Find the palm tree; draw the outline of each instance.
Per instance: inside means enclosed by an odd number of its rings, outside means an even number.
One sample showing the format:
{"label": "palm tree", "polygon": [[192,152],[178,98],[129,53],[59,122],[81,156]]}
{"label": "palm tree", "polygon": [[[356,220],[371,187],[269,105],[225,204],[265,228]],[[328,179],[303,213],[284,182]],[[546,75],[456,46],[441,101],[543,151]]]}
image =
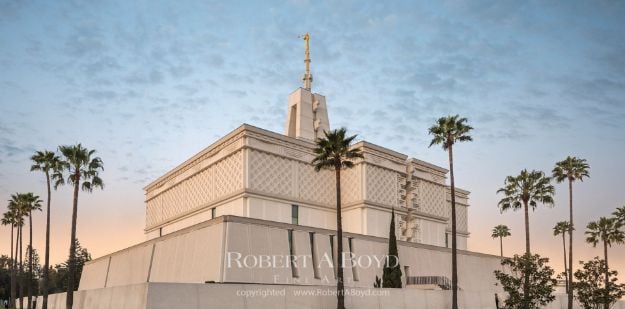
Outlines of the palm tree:
{"label": "palm tree", "polygon": [[337,279],[337,309],[344,309],[344,289],[343,266],[343,249],[341,201],[341,170],[354,167],[354,159],[363,158],[362,152],[358,149],[351,148],[352,143],[357,135],[346,137],[346,128],[339,128],[341,129],[324,132],[325,137],[318,139],[314,151],[316,155],[312,162],[316,171],[318,172],[323,169],[334,170],[336,181],[336,196],[337,236],[337,254],[338,258]]}
{"label": "palm tree", "polygon": [[10,251],[11,249],[10,257],[11,255],[10,266],[11,275],[10,284],[11,290],[10,294],[9,307],[14,307],[14,304],[16,296],[16,276],[15,271],[16,267],[13,247],[14,241],[14,231],[17,221],[16,212],[9,206],[9,210],[3,214],[1,221],[1,225],[11,225],[11,230]]}
{"label": "palm tree", "polygon": [[49,277],[49,264],[50,242],[50,217],[51,195],[51,183],[53,180],[55,189],[64,183],[64,180],[60,171],[63,166],[62,160],[53,152],[45,150],[43,151],[37,151],[31,158],[33,164],[31,167],[31,171],[40,171],[44,172],[46,178],[47,190],[46,221],[46,238],[44,264],[43,280],[42,285],[43,294],[42,309],[47,309]]}
{"label": "palm tree", "polygon": [[625,225],[625,206],[621,206],[623,207],[618,208],[612,213],[615,217],[619,221],[624,225]]}
{"label": "palm tree", "polygon": [[42,202],[39,197],[30,192],[22,194],[22,197],[24,205],[24,210],[28,213],[27,215],[29,219],[29,245],[28,256],[29,262],[28,295],[28,303],[27,308],[30,309],[32,306],[32,292],[33,288],[32,284],[33,280],[33,271],[32,258],[33,260],[32,252],[33,254],[32,237],[33,232],[32,223],[32,211],[37,210],[41,211],[42,207]]}
{"label": "palm tree", "polygon": [[511,236],[510,230],[508,226],[504,225],[498,225],[493,228],[491,237],[494,238],[499,238],[500,242],[500,255],[502,259],[503,257],[503,244],[502,239],[505,237]]}
{"label": "palm tree", "polygon": [[448,152],[450,172],[451,192],[451,208],[452,242],[452,309],[458,309],[458,297],[457,252],[456,229],[456,213],[455,190],[455,184],[453,164],[453,145],[457,142],[473,141],[469,133],[473,128],[466,124],[468,118],[460,118],[459,115],[452,116],[442,117],[437,120],[436,124],[429,128],[429,132],[433,137],[429,146],[437,145],[441,145],[443,149]]}
{"label": "palm tree", "polygon": [[11,198],[9,201],[9,209],[15,213],[15,225],[17,229],[15,248],[16,256],[15,261],[16,269],[19,265],[16,283],[19,279],[19,291],[16,286],[17,297],[16,300],[19,300],[20,308],[24,308],[23,303],[24,290],[23,273],[23,256],[22,252],[23,244],[23,233],[24,217],[28,215],[26,208],[26,201],[22,193],[11,194]]}
{"label": "palm tree", "polygon": [[[604,246],[605,271],[604,276],[605,283],[606,300],[609,299],[608,295],[609,291],[608,287],[609,283],[608,248],[613,244],[622,244],[625,240],[625,233],[620,229],[624,226],[620,221],[615,218],[609,218],[601,217],[598,221],[589,223],[587,226],[586,236],[587,234],[586,242],[591,243],[595,248],[599,241],[602,241]],[[604,309],[609,309],[609,300],[604,305]]]}
{"label": "palm tree", "polygon": [[[573,182],[578,180],[582,182],[584,178],[589,178],[589,165],[587,164],[585,159],[575,157],[567,156],[567,158],[559,162],[557,162],[552,172],[553,176],[558,184],[568,180],[569,192],[569,220],[570,224],[568,233],[569,235],[569,262],[568,279],[569,280],[568,285],[572,287],[573,275],[572,271],[573,259],[573,231],[574,227],[573,214]],[[573,294],[568,292],[568,309],[573,309]]]}
{"label": "palm tree", "polygon": [[568,221],[560,221],[554,226],[553,231],[553,235],[555,236],[562,235],[563,246],[564,258],[564,262],[565,284],[565,288],[567,293],[571,293],[569,291],[569,284],[567,262],[566,245],[565,236],[568,231],[570,230],[571,226],[570,222]]}
{"label": "palm tree", "polygon": [[523,208],[525,217],[526,249],[526,253],[530,255],[530,241],[529,218],[529,207],[531,206],[533,211],[537,207],[538,203],[553,206],[554,203],[553,198],[555,191],[554,186],[550,184],[551,178],[547,177],[543,172],[534,170],[529,172],[525,169],[517,176],[508,176],[504,182],[504,187],[500,188],[497,193],[503,193],[504,197],[499,201],[498,205],[502,213],[503,212],[511,209],[516,210]]}
{"label": "palm tree", "polygon": [[[534,170],[530,173],[525,169],[517,176],[508,176],[504,182],[504,187],[497,190],[497,193],[503,193],[504,197],[499,201],[498,205],[502,213],[510,209],[515,210],[523,208],[525,221],[526,255],[530,256],[529,207],[536,208],[539,203],[550,205],[554,205],[553,196],[555,191],[550,178],[545,176],[543,172]],[[529,292],[529,276],[524,276],[523,294],[527,299]]]}
{"label": "palm tree", "polygon": [[89,150],[85,148],[80,144],[74,145],[59,146],[59,150],[66,160],[62,163],[63,169],[68,171],[67,181],[74,186],[73,199],[72,220],[69,258],[68,273],[68,281],[66,303],[66,308],[71,309],[73,305],[74,278],[76,270],[75,263],[76,245],[76,232],[79,188],[87,192],[91,192],[95,188],[103,189],[104,185],[99,175],[99,171],[103,170],[103,161],[98,157],[94,157],[96,150]]}

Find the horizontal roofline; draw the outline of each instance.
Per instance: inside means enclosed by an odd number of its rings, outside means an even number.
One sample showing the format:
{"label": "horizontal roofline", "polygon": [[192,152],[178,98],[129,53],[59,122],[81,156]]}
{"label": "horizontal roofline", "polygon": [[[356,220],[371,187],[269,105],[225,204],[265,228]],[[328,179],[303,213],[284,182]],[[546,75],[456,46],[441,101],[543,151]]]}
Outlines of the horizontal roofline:
{"label": "horizontal roofline", "polygon": [[354,144],[354,147],[358,147],[369,148],[388,154],[398,158],[402,160],[406,160],[407,156],[407,155],[398,152],[385,147],[381,146],[363,140],[360,141]]}
{"label": "horizontal roofline", "polygon": [[425,161],[414,158],[410,158],[409,161],[411,163],[416,163],[414,164],[425,166],[433,169],[443,173],[445,174],[449,172],[449,170],[445,168],[439,166]]}
{"label": "horizontal roofline", "polygon": [[165,179],[174,174],[181,169],[217,147],[231,139],[235,136],[243,132],[253,132],[288,141],[301,146],[313,148],[315,144],[311,141],[302,140],[257,127],[246,123],[244,123],[235,129],[191,157],[176,166],[147,185],[142,189],[147,191]]}

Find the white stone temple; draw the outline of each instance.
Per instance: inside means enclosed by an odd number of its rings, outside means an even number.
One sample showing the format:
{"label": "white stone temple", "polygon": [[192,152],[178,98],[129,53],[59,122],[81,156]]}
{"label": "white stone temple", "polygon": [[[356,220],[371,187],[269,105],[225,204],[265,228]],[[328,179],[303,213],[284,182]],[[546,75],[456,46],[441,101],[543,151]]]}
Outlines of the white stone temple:
{"label": "white stone temple", "polygon": [[[284,135],[244,124],[191,158],[145,187],[146,195],[146,239],[153,239],[220,216],[230,215],[332,230],[336,229],[336,197],[333,171],[315,172],[311,162],[314,157],[315,140],[330,128],[325,96],[311,92],[312,76],[309,71],[310,60],[307,52],[304,85],[289,95]],[[387,237],[391,208],[397,210],[400,239],[410,242],[446,247],[450,246],[450,191],[446,183],[447,169],[419,160],[377,145],[362,141],[353,146],[362,150],[365,159],[357,162],[354,168],[342,172],[342,195],[344,230],[355,234]],[[468,230],[468,192],[457,188],[458,249],[466,249]]]}
{"label": "white stone temple", "polygon": [[[396,212],[399,254],[405,289],[390,289],[387,295],[360,297],[347,294],[346,308],[449,308],[451,268],[450,190],[446,183],[447,169],[365,141],[358,142],[353,147],[361,149],[364,157],[342,174],[342,191],[344,239],[336,240],[335,179],[332,171],[316,172],[311,164],[316,139],[331,128],[325,96],[312,92],[308,39],[305,35],[306,47],[304,85],[288,96],[285,131],[281,134],[244,124],[146,186],[145,191],[145,242],[96,259],[86,264],[74,300],[74,308],[248,308],[311,309],[336,308],[336,297],[331,293],[336,287],[336,242],[341,241],[353,260],[348,260],[345,269],[346,287],[352,291],[370,291],[377,276],[382,277],[382,268],[366,264],[365,258],[384,257],[388,250],[388,239],[391,210]],[[494,293],[504,294],[495,284],[493,271],[500,268],[498,256],[467,251],[469,192],[457,188],[460,308],[495,308]],[[299,256],[297,261],[286,258],[277,267],[265,267],[261,257],[277,257]],[[50,295],[50,308],[65,308],[65,293]],[[269,289],[279,292],[269,297],[246,297],[240,291],[265,291]],[[329,292],[310,295],[300,295],[301,290]],[[252,257],[248,263],[241,263],[245,257]]]}

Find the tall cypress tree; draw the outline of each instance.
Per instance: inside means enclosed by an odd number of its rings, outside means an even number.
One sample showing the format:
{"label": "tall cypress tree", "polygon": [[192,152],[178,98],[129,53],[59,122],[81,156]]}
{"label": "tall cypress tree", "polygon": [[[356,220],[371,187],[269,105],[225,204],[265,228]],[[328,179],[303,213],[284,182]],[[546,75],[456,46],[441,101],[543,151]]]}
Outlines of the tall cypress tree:
{"label": "tall cypress tree", "polygon": [[384,267],[383,272],[383,288],[402,288],[402,281],[401,279],[402,273],[399,261],[398,253],[396,236],[395,231],[395,217],[394,210],[393,208],[391,219],[389,237],[389,250]]}

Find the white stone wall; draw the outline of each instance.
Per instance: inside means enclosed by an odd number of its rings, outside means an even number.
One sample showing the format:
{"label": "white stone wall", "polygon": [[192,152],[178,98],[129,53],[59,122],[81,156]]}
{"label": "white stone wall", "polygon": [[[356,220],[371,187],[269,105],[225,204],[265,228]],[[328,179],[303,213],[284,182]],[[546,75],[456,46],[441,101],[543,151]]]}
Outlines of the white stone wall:
{"label": "white stone wall", "polygon": [[[366,225],[367,221],[364,214],[366,213],[366,208],[354,208],[342,211],[342,219],[343,227],[344,231],[352,233],[362,234],[366,234]],[[333,212],[334,221],[336,221],[336,217]]]}
{"label": "white stone wall", "polygon": [[[212,209],[215,208],[215,217],[226,215],[244,216],[248,216],[244,199],[239,197],[235,199],[213,205],[209,208],[205,208],[180,219],[176,220],[162,226],[161,234],[165,235],[202,222],[204,222],[212,219]],[[155,233],[150,235],[147,239],[151,239],[160,236],[158,229]]]}
{"label": "white stone wall", "polygon": [[211,225],[179,236],[166,239],[155,243],[154,255],[151,267],[150,277],[149,282],[169,282],[192,283],[203,283],[209,281],[220,281],[220,265],[223,249],[223,225]]}
{"label": "white stone wall", "polygon": [[418,223],[420,227],[421,235],[421,241],[422,243],[445,247],[445,242],[446,224],[425,219],[417,219]]}
{"label": "white stone wall", "polygon": [[[328,309],[336,307],[335,288],[319,286],[298,286],[239,284],[197,284],[152,283],[120,287],[76,292],[74,296],[74,308],[79,309],[121,308],[130,309],[210,308],[215,309]],[[451,292],[435,290],[350,288],[347,292],[345,300],[347,308],[380,309],[427,309],[451,307]],[[459,291],[459,308],[464,309],[495,309],[494,293],[487,292]],[[49,295],[49,309],[65,309],[65,293]],[[545,309],[555,309],[566,308],[566,294],[557,294],[555,301],[546,306]],[[619,301],[611,309],[625,309],[625,301]],[[37,309],[41,309],[41,297],[37,298]],[[575,302],[573,309],[581,309],[579,303]],[[361,296],[371,292],[379,293],[375,295]],[[499,293],[500,299],[505,294]],[[246,297],[243,295],[259,295]]]}
{"label": "white stone wall", "polygon": [[[80,284],[80,290],[85,290],[147,282],[203,283],[208,281],[238,283],[286,284],[313,285],[335,285],[334,271],[338,261],[336,231],[240,217],[225,216],[184,229],[95,260],[85,265]],[[399,242],[400,261],[403,266],[408,266],[412,276],[450,276],[450,250],[439,247]],[[491,290],[494,283],[493,270],[499,267],[499,258],[494,256],[461,252],[459,256],[460,286],[467,289]],[[384,222],[383,237],[376,237],[346,233],[343,240],[344,252],[350,252],[349,239],[352,239],[351,252],[358,258],[362,256],[368,258],[374,256],[381,258],[388,250],[388,222]],[[233,264],[235,256],[257,258],[261,256],[289,256],[289,230],[293,231],[293,253],[304,259],[296,264],[295,276],[290,263],[278,268],[262,267],[259,263],[252,268]],[[348,261],[345,270],[346,286],[367,287],[372,285],[376,275],[382,276],[382,265],[362,266],[353,267]],[[314,239],[312,246],[309,238],[312,231]],[[332,264],[327,260],[322,260],[331,256]],[[315,266],[318,271],[315,277]]]}
{"label": "white stone wall", "polygon": [[150,263],[152,256],[153,245],[148,243],[149,244],[140,245],[111,256],[106,282],[106,287],[110,287],[147,282],[150,270]]}
{"label": "white stone wall", "polygon": [[367,226],[364,234],[373,236],[382,237],[388,237],[389,233],[389,227],[391,215],[390,211],[372,208],[366,208],[364,211],[365,215],[365,219]]}
{"label": "white stone wall", "polygon": [[419,179],[417,182],[417,197],[418,210],[426,214],[445,218],[449,218],[449,206],[446,201],[446,189],[443,185],[430,181]]}
{"label": "white stone wall", "polygon": [[[164,176],[146,188],[146,236],[149,240],[213,218],[211,208],[216,208],[217,215],[235,215],[287,223],[291,222],[291,204],[300,206],[299,223],[304,225],[331,229],[335,227],[335,173],[326,169],[317,173],[311,164],[314,144],[309,141],[296,139],[244,125]],[[444,246],[446,229],[450,230],[448,191],[444,180],[447,170],[365,142],[354,145],[364,152],[364,159],[356,161],[354,168],[342,171],[341,192],[345,231],[382,237],[386,237],[391,208],[395,208],[401,217],[397,224],[404,224],[398,238],[422,243]],[[468,203],[466,191],[458,190],[458,229],[463,238],[468,236]]]}
{"label": "white stone wall", "polygon": [[398,202],[399,198],[398,194],[399,190],[397,178],[398,176],[395,171],[374,165],[370,164],[365,164],[366,180],[366,189],[367,187],[366,197],[368,201],[384,205],[388,207],[399,207]]}
{"label": "white stone wall", "polygon": [[253,149],[249,149],[249,180],[248,187],[251,192],[263,194],[274,197],[290,199],[295,202],[301,202],[314,204],[322,206],[330,207],[335,204],[335,197],[334,174],[329,171],[325,171],[315,172],[313,167],[310,162],[285,158],[279,155]]}
{"label": "white stone wall", "polygon": [[204,224],[204,226],[157,238],[112,254],[99,258],[87,263],[84,267],[78,290],[86,290],[149,282],[170,282],[203,283],[207,281],[219,281],[221,277],[221,262],[223,254],[224,228],[223,224]]}
{"label": "white stone wall", "polygon": [[[226,252],[239,252],[242,256],[267,254],[280,255],[289,255],[288,236],[288,226],[257,226],[252,224],[231,222],[228,226]],[[250,271],[244,267],[233,267],[224,270],[224,282],[260,282],[270,284],[282,284],[289,283],[309,285],[329,285],[334,284],[333,277],[325,278],[315,278],[312,274],[312,266],[310,260],[307,266],[301,265],[297,268],[297,277],[293,276],[290,269],[272,269]],[[400,261],[403,266],[409,266],[411,274],[415,276],[444,276],[451,277],[450,268],[451,259],[449,250],[435,247],[417,247],[409,246],[405,243],[400,243]],[[467,289],[486,290],[491,289],[495,282],[493,271],[499,268],[499,258],[495,256],[477,254],[468,254],[460,253],[459,258],[459,270],[462,274],[460,281],[460,286]],[[311,249],[310,241],[308,232],[315,232],[317,260],[325,254],[330,254],[330,236],[336,234],[332,231],[308,230],[304,227],[293,226],[294,230],[294,255],[310,255]],[[388,242],[379,238],[377,241],[369,237],[350,234],[345,234],[344,247],[345,252],[349,252],[348,238],[352,237],[352,251],[356,256],[373,255],[382,256],[388,251]],[[382,268],[355,268],[356,278],[349,264],[345,270],[346,286],[370,287],[373,283],[376,275],[381,276]],[[384,234],[388,237],[388,222]],[[459,238],[459,248],[463,244]]]}
{"label": "white stone wall", "polygon": [[79,283],[79,290],[84,290],[100,288],[105,287],[108,274],[108,270],[110,261],[110,256],[90,262],[83,267],[82,275],[81,279]]}
{"label": "white stone wall", "polygon": [[216,201],[233,194],[243,189],[243,151],[239,150],[231,154],[217,162],[206,167],[194,174],[177,182],[169,188],[150,197],[146,201],[146,228],[149,229],[172,219],[207,206]]}
{"label": "white stone wall", "polygon": [[[149,285],[145,283],[121,286],[105,288],[86,290],[74,292],[73,297],[73,308],[78,309],[109,309],[113,308],[138,309],[155,308],[147,305]],[[57,293],[55,294],[50,294],[48,298],[48,309],[66,309],[66,293]],[[42,296],[38,296],[36,309],[42,309]],[[183,306],[178,308],[185,308],[185,304],[179,304]],[[26,301],[23,303],[26,305]]]}

